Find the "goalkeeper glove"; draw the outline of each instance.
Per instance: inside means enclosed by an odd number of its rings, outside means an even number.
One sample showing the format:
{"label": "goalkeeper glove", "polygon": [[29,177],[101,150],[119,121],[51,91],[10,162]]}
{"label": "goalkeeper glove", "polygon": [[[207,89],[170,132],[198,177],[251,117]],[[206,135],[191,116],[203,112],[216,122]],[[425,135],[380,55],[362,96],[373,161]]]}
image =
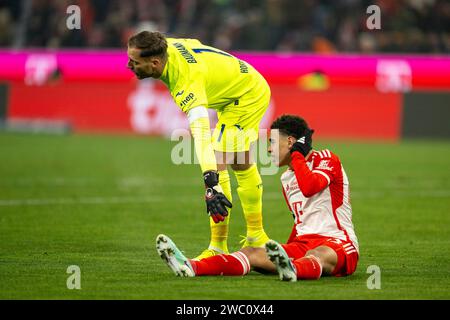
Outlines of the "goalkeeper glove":
{"label": "goalkeeper glove", "polygon": [[205,186],[206,186],[205,199],[207,208],[207,212],[211,217],[215,223],[223,221],[228,214],[226,207],[232,208],[232,204],[226,197],[223,193],[222,189],[218,183],[219,179],[219,174],[215,171],[206,171],[203,176],[204,176]]}
{"label": "goalkeeper glove", "polygon": [[311,151],[312,147],[312,135],[314,132],[314,130],[306,129],[305,134],[301,137],[295,142],[290,150],[291,154],[296,151],[300,152],[305,158],[310,151]]}

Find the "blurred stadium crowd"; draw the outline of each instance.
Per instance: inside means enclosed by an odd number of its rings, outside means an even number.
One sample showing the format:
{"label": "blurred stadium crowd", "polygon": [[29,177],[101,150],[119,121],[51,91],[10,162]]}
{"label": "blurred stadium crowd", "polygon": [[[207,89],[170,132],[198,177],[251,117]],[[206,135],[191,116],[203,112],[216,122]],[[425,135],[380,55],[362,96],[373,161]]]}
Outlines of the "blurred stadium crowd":
{"label": "blurred stadium crowd", "polygon": [[[450,53],[450,1],[446,0],[250,0],[74,0],[0,0],[0,47],[47,47],[51,48],[72,47],[106,48],[123,47],[130,34],[142,30],[159,30],[171,36],[197,38],[208,44],[227,50],[258,50],[328,52],[391,52]],[[73,3],[81,7],[81,30],[70,30],[66,27],[67,7]],[[366,29],[367,7],[376,3],[381,9],[381,30],[370,30]]]}

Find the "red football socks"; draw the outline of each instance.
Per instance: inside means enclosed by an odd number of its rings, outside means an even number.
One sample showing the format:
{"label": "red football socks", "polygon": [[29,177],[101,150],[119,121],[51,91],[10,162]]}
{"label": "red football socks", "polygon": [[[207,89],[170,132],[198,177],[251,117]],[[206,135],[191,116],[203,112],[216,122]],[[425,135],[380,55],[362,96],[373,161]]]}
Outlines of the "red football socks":
{"label": "red football socks", "polygon": [[322,271],[322,267],[320,263],[319,259],[312,255],[308,255],[310,256],[303,257],[293,261],[294,264],[297,270],[297,278],[303,280],[315,280],[320,278]]}
{"label": "red football socks", "polygon": [[223,275],[228,276],[239,275],[243,275],[247,274],[250,270],[250,265],[247,257],[241,252],[237,252],[228,255],[226,254],[222,254],[206,258],[199,261],[194,260],[190,260],[192,266],[195,272],[196,276],[209,275]]}

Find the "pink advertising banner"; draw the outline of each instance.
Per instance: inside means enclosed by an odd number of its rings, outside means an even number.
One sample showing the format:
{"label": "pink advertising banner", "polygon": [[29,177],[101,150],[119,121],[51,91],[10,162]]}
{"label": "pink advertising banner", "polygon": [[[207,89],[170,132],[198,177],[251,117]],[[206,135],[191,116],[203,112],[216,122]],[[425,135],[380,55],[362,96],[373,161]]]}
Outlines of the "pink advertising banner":
{"label": "pink advertising banner", "polygon": [[[265,53],[234,53],[237,57],[251,64],[258,70],[271,82],[277,84],[294,84],[303,82],[302,77],[310,75],[321,75],[332,86],[360,86],[375,87],[382,92],[403,91],[408,91],[416,89],[450,89],[450,56],[413,56],[391,55],[368,56],[344,54],[340,55],[328,55]],[[130,81],[134,76],[126,69],[127,57],[124,51],[0,51],[0,81],[24,81],[29,84],[39,84],[43,83],[56,74],[62,77],[65,82],[80,81]]]}

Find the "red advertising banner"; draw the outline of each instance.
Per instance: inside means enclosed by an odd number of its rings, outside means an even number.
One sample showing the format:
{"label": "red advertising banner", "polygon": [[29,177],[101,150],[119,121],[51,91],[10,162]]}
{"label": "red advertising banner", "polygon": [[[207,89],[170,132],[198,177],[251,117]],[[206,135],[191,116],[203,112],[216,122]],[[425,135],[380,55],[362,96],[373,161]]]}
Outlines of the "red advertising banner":
{"label": "red advertising banner", "polygon": [[[39,87],[16,84],[10,88],[10,106],[8,116],[14,119],[40,119],[66,121],[78,132],[88,131],[149,134],[158,135],[170,135],[173,130],[182,128],[189,129],[186,117],[174,103],[166,88],[152,80],[139,83],[134,82],[124,83],[80,83],[49,85]],[[400,134],[401,108],[401,93],[381,93],[369,88],[355,90],[351,88],[330,89],[325,92],[308,92],[291,85],[272,85],[272,107],[268,112],[268,120],[260,126],[267,128],[274,117],[286,113],[297,114],[307,119],[317,132],[317,136],[341,138],[361,138],[398,139]]]}
{"label": "red advertising banner", "polygon": [[352,138],[396,140],[400,138],[400,131],[402,104],[402,95],[398,93],[381,93],[374,89],[366,88],[357,89],[349,88],[330,89],[325,92],[313,92],[303,91],[288,85],[275,85],[272,97],[275,102],[275,117],[285,113],[300,115],[306,119],[311,127],[315,129],[318,137],[335,138]]}

